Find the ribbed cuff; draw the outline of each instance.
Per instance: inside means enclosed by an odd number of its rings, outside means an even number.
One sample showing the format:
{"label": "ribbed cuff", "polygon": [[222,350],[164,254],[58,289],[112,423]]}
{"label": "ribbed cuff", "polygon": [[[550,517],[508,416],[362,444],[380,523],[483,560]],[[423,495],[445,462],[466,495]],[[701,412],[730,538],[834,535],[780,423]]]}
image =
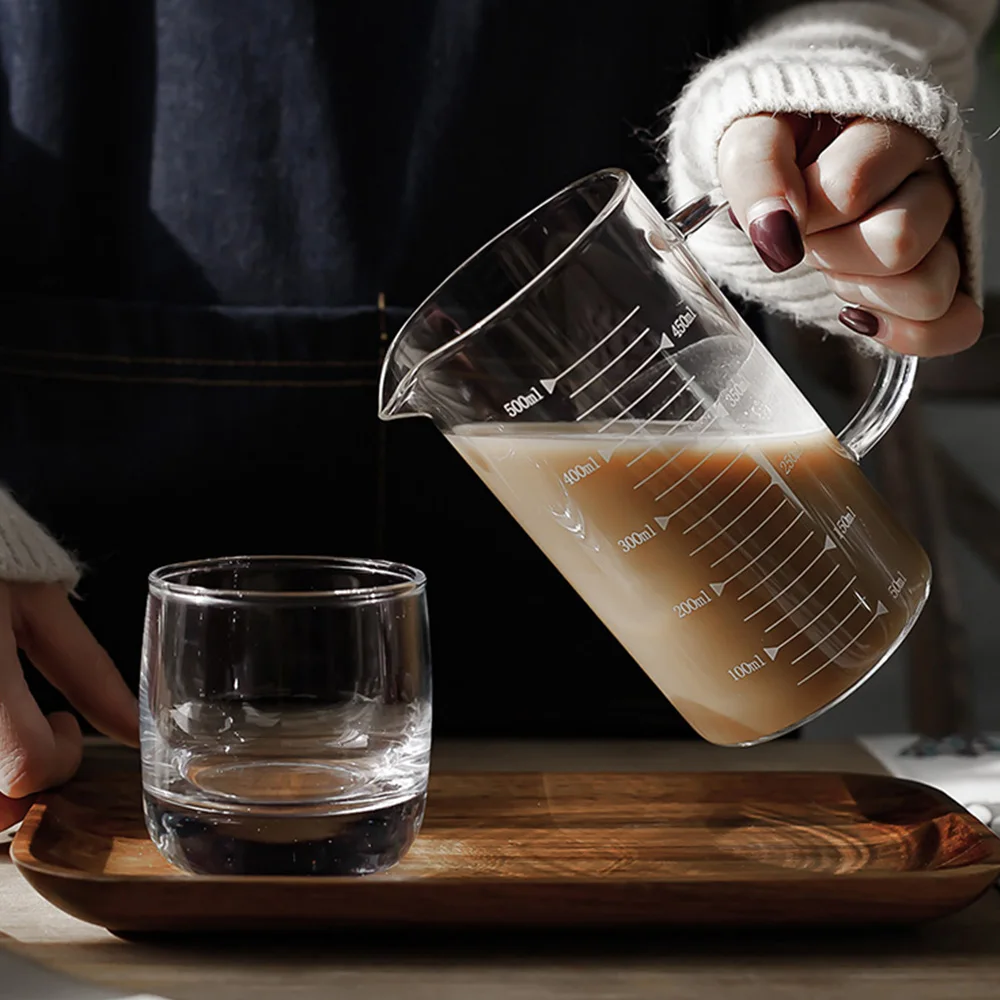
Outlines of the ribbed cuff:
{"label": "ribbed cuff", "polygon": [[23,583],[62,583],[72,591],[79,581],[81,573],[79,566],[70,554],[64,550],[46,529],[32,518],[14,499],[8,491],[0,487],[0,580]]}
{"label": "ribbed cuff", "polygon": [[[883,67],[871,54],[854,50],[813,49],[807,59],[783,53],[780,61],[763,57],[760,51],[739,52],[710,65],[691,81],[676,104],[668,134],[667,174],[675,207],[718,185],[717,150],[724,131],[737,119],[761,113],[825,113],[897,121],[925,135],[937,147],[956,184],[964,228],[964,289],[982,304],[982,185],[979,167],[957,105],[944,90],[924,80],[906,77]],[[722,218],[704,228],[691,243],[708,270],[735,290],[799,320],[844,333],[836,319],[841,303],[827,288],[823,277],[803,265],[783,274],[772,274],[758,259],[746,238]]]}

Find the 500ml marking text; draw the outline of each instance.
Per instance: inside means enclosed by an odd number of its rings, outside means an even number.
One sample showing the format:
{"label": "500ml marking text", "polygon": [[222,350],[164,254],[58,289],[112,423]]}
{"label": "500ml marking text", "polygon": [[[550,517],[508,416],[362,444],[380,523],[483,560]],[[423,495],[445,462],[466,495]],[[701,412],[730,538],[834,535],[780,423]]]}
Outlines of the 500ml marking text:
{"label": "500ml marking text", "polygon": [[529,391],[514,398],[503,404],[503,407],[508,416],[515,417],[519,415],[542,401],[543,396],[538,388],[532,386]]}

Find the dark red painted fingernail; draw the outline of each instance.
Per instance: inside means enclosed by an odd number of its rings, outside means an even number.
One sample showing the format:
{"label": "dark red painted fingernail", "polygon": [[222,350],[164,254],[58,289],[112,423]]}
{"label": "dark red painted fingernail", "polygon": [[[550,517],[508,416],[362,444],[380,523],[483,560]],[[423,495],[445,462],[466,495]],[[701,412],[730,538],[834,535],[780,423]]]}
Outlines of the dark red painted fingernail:
{"label": "dark red painted fingernail", "polygon": [[839,312],[839,319],[842,324],[854,332],[867,337],[873,337],[877,335],[880,326],[878,317],[867,310],[854,306],[846,306]]}
{"label": "dark red painted fingernail", "polygon": [[778,273],[786,271],[801,262],[804,256],[804,246],[802,237],[795,219],[788,209],[778,209],[756,218],[749,226],[749,236],[762,260],[771,271]]}
{"label": "dark red painted fingernail", "polygon": [[742,227],[739,222],[732,208],[728,208],[728,214],[731,221],[734,226],[742,232]]}

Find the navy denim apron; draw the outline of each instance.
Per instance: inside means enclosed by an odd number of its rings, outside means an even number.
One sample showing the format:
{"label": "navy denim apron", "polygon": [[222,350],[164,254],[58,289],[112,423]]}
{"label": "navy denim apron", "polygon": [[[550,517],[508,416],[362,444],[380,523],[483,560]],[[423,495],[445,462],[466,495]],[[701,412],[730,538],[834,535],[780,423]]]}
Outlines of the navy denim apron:
{"label": "navy denim apron", "polygon": [[[137,678],[147,573],[165,562],[242,553],[306,553],[384,557],[414,564],[428,573],[434,661],[435,730],[439,735],[676,736],[691,732],[630,657],[426,419],[385,425],[377,420],[376,387],[381,351],[412,307],[458,262],[529,207],[590,170],[619,164],[651,191],[660,162],[650,141],[691,67],[737,35],[761,5],[729,0],[684,7],[628,0],[611,10],[560,0],[539,5],[497,0],[329,1],[136,0],[127,4],[8,2],[0,10],[0,478],[86,565],[80,612],[134,687]],[[30,681],[47,709],[62,701],[33,673]],[[389,296],[386,314],[375,309],[380,289]]]}

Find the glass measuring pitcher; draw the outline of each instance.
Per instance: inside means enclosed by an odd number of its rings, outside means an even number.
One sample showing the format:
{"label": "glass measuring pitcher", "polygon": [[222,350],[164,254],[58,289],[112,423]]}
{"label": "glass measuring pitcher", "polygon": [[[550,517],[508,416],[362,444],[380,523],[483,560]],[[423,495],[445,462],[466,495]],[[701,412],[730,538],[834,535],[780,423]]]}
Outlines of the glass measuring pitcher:
{"label": "glass measuring pitcher", "polygon": [[[715,744],[748,746],[786,733],[828,709],[868,678],[904,639],[927,598],[931,574],[928,559],[861,473],[857,460],[878,441],[904,406],[915,375],[916,359],[886,354],[867,402],[838,440],[692,256],[684,239],[725,205],[707,196],[665,221],[623,170],[604,170],[569,186],[515,223],[456,270],[407,321],[388,350],[380,380],[381,419],[427,415],[696,731]],[[552,621],[552,629],[572,629],[572,621]]]}

